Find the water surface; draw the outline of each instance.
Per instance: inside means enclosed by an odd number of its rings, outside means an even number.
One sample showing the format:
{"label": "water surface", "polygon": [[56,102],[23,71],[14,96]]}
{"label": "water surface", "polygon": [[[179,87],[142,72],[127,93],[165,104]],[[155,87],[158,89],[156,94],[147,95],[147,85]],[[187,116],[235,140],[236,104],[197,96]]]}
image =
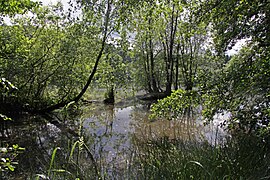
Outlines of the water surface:
{"label": "water surface", "polygon": [[[177,120],[171,121],[164,119],[149,120],[149,105],[137,104],[125,106],[125,104],[115,106],[98,103],[94,103],[83,107],[83,113],[75,117],[60,115],[53,116],[54,120],[61,121],[62,126],[52,123],[51,118],[49,121],[41,117],[29,117],[25,118],[18,123],[9,123],[5,125],[1,125],[2,130],[1,139],[1,144],[14,143],[26,148],[25,152],[19,155],[19,164],[13,177],[34,177],[38,174],[47,177],[51,162],[52,153],[55,148],[60,147],[56,155],[53,168],[58,169],[64,169],[68,171],[63,173],[60,178],[64,179],[69,177],[73,174],[77,176],[89,174],[89,178],[94,173],[93,166],[99,169],[101,174],[106,174],[107,179],[113,179],[118,177],[122,179],[124,174],[128,176],[125,172],[132,164],[132,159],[137,150],[138,142],[145,142],[160,139],[165,137],[171,141],[176,140],[206,142],[211,144],[216,143],[227,135],[223,129],[218,127],[219,122],[225,118],[220,116],[211,124],[207,126],[203,125],[201,118],[182,118]],[[77,147],[73,150],[74,144],[79,141],[85,144],[80,146],[82,150],[84,146],[88,149],[79,151]]]}

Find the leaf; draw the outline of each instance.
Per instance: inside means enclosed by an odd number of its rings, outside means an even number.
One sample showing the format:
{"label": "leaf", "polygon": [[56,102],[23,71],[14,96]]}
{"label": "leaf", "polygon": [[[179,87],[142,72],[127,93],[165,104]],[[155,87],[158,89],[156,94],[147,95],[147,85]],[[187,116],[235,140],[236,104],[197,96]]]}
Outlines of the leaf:
{"label": "leaf", "polygon": [[187,163],[192,163],[197,165],[204,169],[203,165],[197,161],[190,161]]}
{"label": "leaf", "polygon": [[50,176],[51,171],[55,158],[57,150],[60,150],[62,148],[58,147],[56,148],[55,148],[52,154],[50,165],[48,172],[48,176]]}
{"label": "leaf", "polygon": [[68,172],[64,169],[54,169],[51,171],[59,173],[63,173]]}

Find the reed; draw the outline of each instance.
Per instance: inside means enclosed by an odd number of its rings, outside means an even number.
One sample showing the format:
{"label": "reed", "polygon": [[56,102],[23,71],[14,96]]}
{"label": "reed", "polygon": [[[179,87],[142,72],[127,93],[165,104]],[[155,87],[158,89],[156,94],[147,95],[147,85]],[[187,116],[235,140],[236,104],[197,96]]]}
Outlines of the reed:
{"label": "reed", "polygon": [[200,142],[176,140],[172,141],[167,138],[153,140],[147,143],[139,143],[138,145],[140,150],[137,155],[138,158],[136,160],[140,170],[137,174],[140,179],[200,179],[260,179],[266,179],[270,177],[270,166],[269,147],[257,137],[245,135],[228,139],[226,143],[218,145],[211,145],[205,142]]}

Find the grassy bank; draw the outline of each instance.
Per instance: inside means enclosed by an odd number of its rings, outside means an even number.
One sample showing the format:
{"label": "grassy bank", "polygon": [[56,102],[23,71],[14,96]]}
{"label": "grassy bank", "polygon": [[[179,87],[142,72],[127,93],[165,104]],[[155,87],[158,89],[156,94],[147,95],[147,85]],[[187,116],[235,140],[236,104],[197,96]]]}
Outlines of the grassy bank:
{"label": "grassy bank", "polygon": [[222,145],[218,145],[212,146],[207,143],[190,142],[186,141],[186,142],[178,140],[172,141],[166,138],[152,141],[147,143],[148,144],[138,142],[138,149],[140,153],[137,154],[140,172],[139,172],[141,179],[219,179],[270,179],[270,164],[269,147],[266,143],[254,136],[240,135],[239,136],[228,139],[228,141]]}

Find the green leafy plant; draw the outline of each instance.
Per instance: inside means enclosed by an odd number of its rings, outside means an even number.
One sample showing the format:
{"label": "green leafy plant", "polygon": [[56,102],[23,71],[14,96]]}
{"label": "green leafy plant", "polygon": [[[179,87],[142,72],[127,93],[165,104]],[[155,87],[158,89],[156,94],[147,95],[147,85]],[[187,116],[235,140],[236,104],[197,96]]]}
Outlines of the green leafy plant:
{"label": "green leafy plant", "polygon": [[163,117],[171,119],[169,120],[176,119],[181,116],[186,115],[190,115],[191,111],[196,109],[199,105],[201,101],[199,93],[196,91],[188,91],[180,89],[176,91],[175,91],[169,96],[163,99],[152,105],[151,110],[152,113],[150,117],[152,118]]}
{"label": "green leafy plant", "polygon": [[15,170],[15,166],[18,165],[17,159],[16,161],[18,155],[24,151],[25,151],[25,148],[19,147],[20,146],[16,144],[16,145],[9,146],[5,147],[1,147],[0,150],[0,158],[1,156],[0,165],[0,171],[3,172],[9,171],[13,171]]}

